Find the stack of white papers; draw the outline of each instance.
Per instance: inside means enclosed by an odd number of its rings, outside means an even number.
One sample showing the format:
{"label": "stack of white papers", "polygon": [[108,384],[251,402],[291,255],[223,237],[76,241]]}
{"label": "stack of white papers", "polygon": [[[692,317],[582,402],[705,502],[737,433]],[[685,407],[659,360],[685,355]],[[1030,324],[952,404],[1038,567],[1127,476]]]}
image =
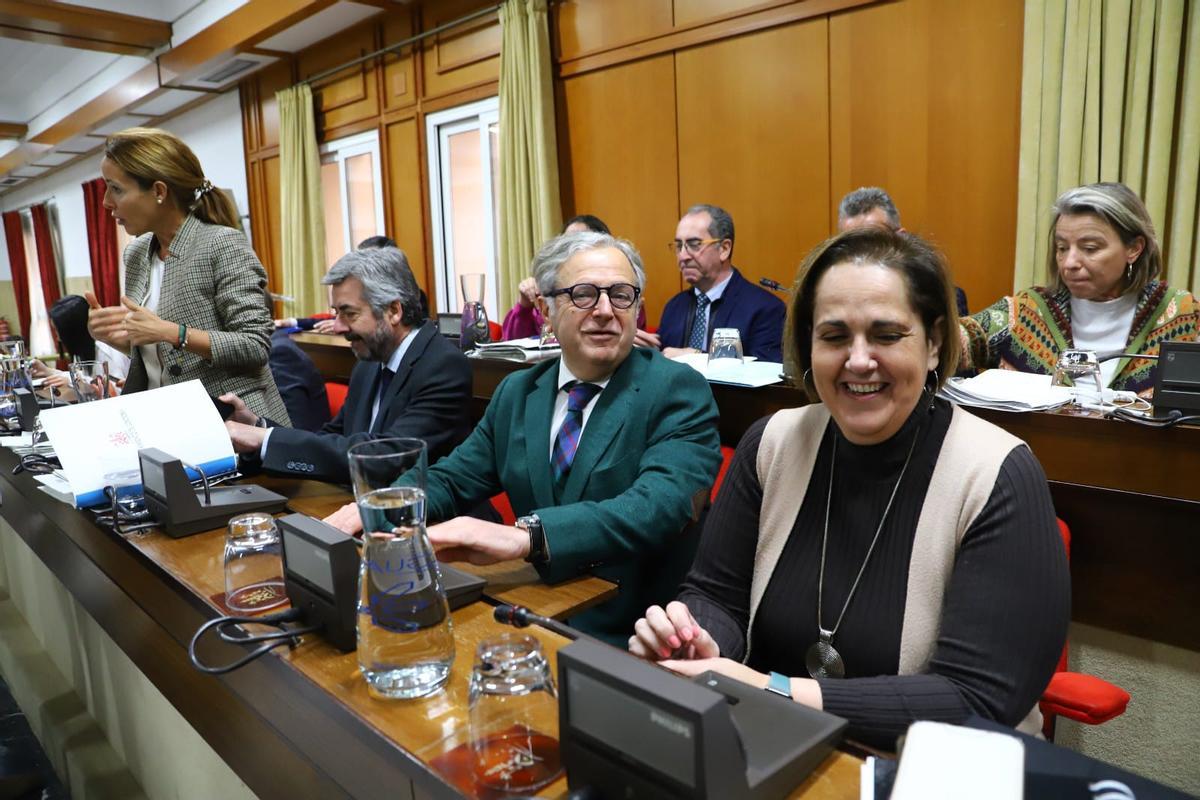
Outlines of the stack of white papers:
{"label": "stack of white papers", "polygon": [[1011,370],[990,369],[973,378],[951,378],[940,393],[943,397],[961,405],[978,407],[1004,411],[1019,412],[1051,409],[1067,404],[1072,400],[1071,389],[1064,387],[1051,386],[1051,376],[1042,374],[1020,372]]}
{"label": "stack of white papers", "polygon": [[747,357],[740,363],[734,360],[724,359],[709,363],[707,353],[691,353],[676,357],[675,360],[688,365],[699,372],[710,382],[750,387],[760,387],[782,382],[783,364],[775,362],[758,361],[753,357]]}
{"label": "stack of white papers", "polygon": [[471,357],[499,359],[518,362],[532,362],[557,357],[561,352],[561,348],[556,344],[541,347],[539,337],[528,338],[497,342],[477,344],[475,350],[470,353]]}
{"label": "stack of white papers", "polygon": [[955,800],[966,797],[982,800],[1022,800],[1024,784],[1024,745],[1016,737],[994,732],[925,721],[920,721],[910,726],[906,735],[891,796],[892,800]]}

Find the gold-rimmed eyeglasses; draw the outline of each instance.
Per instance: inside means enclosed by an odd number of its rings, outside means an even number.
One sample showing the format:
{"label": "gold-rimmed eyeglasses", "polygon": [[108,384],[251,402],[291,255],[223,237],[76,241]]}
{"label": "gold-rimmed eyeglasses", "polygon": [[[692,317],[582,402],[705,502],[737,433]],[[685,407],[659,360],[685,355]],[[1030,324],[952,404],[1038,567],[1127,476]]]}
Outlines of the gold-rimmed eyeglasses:
{"label": "gold-rimmed eyeglasses", "polygon": [[723,239],[714,238],[704,239],[692,238],[685,240],[675,239],[667,245],[671,253],[677,254],[686,248],[689,254],[696,255],[707,245],[720,242]]}

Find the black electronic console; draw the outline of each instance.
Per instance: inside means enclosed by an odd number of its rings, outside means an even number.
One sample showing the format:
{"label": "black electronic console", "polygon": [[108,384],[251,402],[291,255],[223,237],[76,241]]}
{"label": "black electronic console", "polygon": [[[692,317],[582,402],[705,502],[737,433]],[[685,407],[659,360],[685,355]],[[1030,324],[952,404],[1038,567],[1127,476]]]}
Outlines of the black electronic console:
{"label": "black electronic console", "polygon": [[38,398],[31,390],[23,388],[15,388],[14,393],[17,400],[19,417],[22,431],[33,432],[40,409]]}
{"label": "black electronic console", "polygon": [[1161,343],[1152,402],[1157,416],[1164,416],[1175,410],[1187,415],[1200,413],[1200,342],[1168,341]]}
{"label": "black electronic console", "polygon": [[255,485],[245,485],[210,487],[206,476],[200,472],[205,485],[200,489],[192,488],[183,461],[155,448],[146,448],[138,450],[145,503],[148,511],[168,535],[174,538],[184,537],[225,525],[232,516],[253,511],[273,512],[283,510],[286,500],[284,496]]}
{"label": "black electronic console", "polygon": [[762,800],[787,797],[828,755],[843,736],[847,721],[710,671],[690,681],[605,644],[581,638],[558,651],[561,753],[571,790],[589,790],[588,796],[611,800],[725,799]]}

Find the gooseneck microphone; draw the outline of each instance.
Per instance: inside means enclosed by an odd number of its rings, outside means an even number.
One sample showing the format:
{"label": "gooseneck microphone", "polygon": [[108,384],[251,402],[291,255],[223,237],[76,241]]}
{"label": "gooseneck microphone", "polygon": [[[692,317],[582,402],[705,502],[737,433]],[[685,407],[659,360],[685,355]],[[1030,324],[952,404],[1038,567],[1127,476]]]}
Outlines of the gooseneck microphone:
{"label": "gooseneck microphone", "polygon": [[493,613],[494,618],[497,622],[519,628],[527,627],[532,624],[536,624],[574,641],[580,638],[590,638],[567,625],[551,618],[536,614],[523,606],[506,604],[502,604],[495,607]]}
{"label": "gooseneck microphone", "polygon": [[779,292],[786,292],[789,290],[784,285],[772,279],[765,277],[759,279],[760,285],[768,289]]}

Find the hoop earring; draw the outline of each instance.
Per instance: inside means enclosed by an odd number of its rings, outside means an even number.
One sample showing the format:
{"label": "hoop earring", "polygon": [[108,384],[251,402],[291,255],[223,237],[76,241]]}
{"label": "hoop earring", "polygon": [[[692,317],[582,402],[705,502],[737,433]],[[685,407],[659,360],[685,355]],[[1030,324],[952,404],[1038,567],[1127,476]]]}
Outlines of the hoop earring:
{"label": "hoop earring", "polygon": [[928,411],[933,412],[937,393],[940,382],[940,378],[936,368],[931,370],[932,376],[932,384],[927,373],[927,379],[925,383],[924,390],[929,393],[929,398]]}
{"label": "hoop earring", "polygon": [[812,370],[810,366],[810,368],[806,369],[802,376],[802,384],[806,385],[810,383]]}

